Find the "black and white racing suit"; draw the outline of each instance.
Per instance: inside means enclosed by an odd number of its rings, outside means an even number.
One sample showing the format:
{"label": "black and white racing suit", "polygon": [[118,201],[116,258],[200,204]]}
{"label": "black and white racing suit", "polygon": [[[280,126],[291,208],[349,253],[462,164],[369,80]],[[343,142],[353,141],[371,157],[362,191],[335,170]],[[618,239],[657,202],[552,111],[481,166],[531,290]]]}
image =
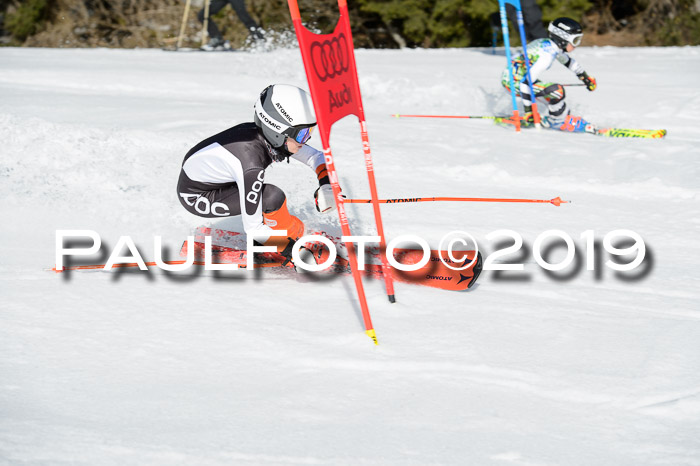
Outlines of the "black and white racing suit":
{"label": "black and white racing suit", "polygon": [[[204,140],[188,151],[184,159],[177,186],[178,196],[183,207],[195,215],[211,218],[241,215],[246,234],[255,234],[258,241],[263,244],[269,237],[272,229],[264,224],[263,213],[273,212],[281,208],[286,198],[284,192],[276,186],[264,182],[265,169],[274,162],[271,155],[273,150],[253,122],[235,126]],[[305,164],[315,171],[325,164],[323,153],[307,145],[303,145],[298,152],[290,157]]]}

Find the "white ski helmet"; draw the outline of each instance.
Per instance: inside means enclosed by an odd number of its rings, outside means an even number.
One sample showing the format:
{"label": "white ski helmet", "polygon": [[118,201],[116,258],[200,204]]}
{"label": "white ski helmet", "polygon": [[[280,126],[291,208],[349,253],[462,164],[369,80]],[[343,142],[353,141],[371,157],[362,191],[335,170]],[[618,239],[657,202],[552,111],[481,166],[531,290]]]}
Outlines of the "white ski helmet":
{"label": "white ski helmet", "polygon": [[288,136],[300,143],[305,143],[310,138],[311,130],[317,123],[311,96],[304,90],[292,85],[282,84],[269,85],[263,90],[254,106],[254,122],[261,130],[267,141],[275,148],[282,148]]}

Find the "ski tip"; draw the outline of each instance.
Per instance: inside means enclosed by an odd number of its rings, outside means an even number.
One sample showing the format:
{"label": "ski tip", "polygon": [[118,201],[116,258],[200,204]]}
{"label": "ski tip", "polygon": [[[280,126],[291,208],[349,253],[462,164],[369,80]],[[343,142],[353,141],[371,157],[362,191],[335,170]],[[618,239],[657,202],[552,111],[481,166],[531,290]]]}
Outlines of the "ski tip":
{"label": "ski tip", "polygon": [[472,271],[473,275],[470,281],[468,282],[467,289],[471,289],[476,282],[480,275],[483,269],[483,258],[480,251],[477,251],[476,261],[473,267],[472,266]]}
{"label": "ski tip", "polygon": [[378,345],[378,341],[376,335],[376,333],[374,329],[370,329],[365,332],[373,341],[375,345]]}
{"label": "ski tip", "polygon": [[655,139],[663,139],[667,134],[667,129],[661,129],[652,130],[644,129],[636,129],[614,128],[599,128],[595,134],[601,136],[616,138],[632,138]]}
{"label": "ski tip", "polygon": [[400,114],[396,113],[398,114],[392,114],[391,116],[395,117],[396,118],[400,118]]}

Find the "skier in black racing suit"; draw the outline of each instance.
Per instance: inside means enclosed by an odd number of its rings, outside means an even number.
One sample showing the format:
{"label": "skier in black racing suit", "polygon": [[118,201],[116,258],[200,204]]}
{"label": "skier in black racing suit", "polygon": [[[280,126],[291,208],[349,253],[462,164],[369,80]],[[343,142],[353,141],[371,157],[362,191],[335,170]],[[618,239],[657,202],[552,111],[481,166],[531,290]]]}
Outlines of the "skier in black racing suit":
{"label": "skier in black racing suit", "polygon": [[[263,91],[255,105],[254,122],[240,124],[204,140],[189,150],[184,159],[177,187],[178,196],[183,207],[195,215],[212,218],[241,215],[246,234],[255,236],[256,242],[277,247],[277,251],[291,260],[291,246],[304,234],[304,224],[299,218],[289,213],[284,192],[276,186],[265,182],[265,169],[274,162],[280,162],[290,157],[305,164],[315,171],[320,185],[314,194],[317,210],[324,213],[334,211],[335,205],[323,153],[305,144],[311,136],[316,120],[310,95],[300,88],[291,85],[277,84],[268,87]],[[287,230],[287,237],[271,236],[273,230]]]}

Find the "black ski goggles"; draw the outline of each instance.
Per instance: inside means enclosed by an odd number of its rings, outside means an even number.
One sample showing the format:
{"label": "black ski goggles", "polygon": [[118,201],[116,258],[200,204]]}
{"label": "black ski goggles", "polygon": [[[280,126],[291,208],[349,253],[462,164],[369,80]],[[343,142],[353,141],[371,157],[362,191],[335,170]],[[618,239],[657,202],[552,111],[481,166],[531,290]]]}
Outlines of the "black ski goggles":
{"label": "black ski goggles", "polygon": [[311,138],[315,125],[310,127],[300,127],[302,128],[294,127],[290,128],[284,132],[285,136],[289,137],[293,139],[300,144],[305,144]]}

